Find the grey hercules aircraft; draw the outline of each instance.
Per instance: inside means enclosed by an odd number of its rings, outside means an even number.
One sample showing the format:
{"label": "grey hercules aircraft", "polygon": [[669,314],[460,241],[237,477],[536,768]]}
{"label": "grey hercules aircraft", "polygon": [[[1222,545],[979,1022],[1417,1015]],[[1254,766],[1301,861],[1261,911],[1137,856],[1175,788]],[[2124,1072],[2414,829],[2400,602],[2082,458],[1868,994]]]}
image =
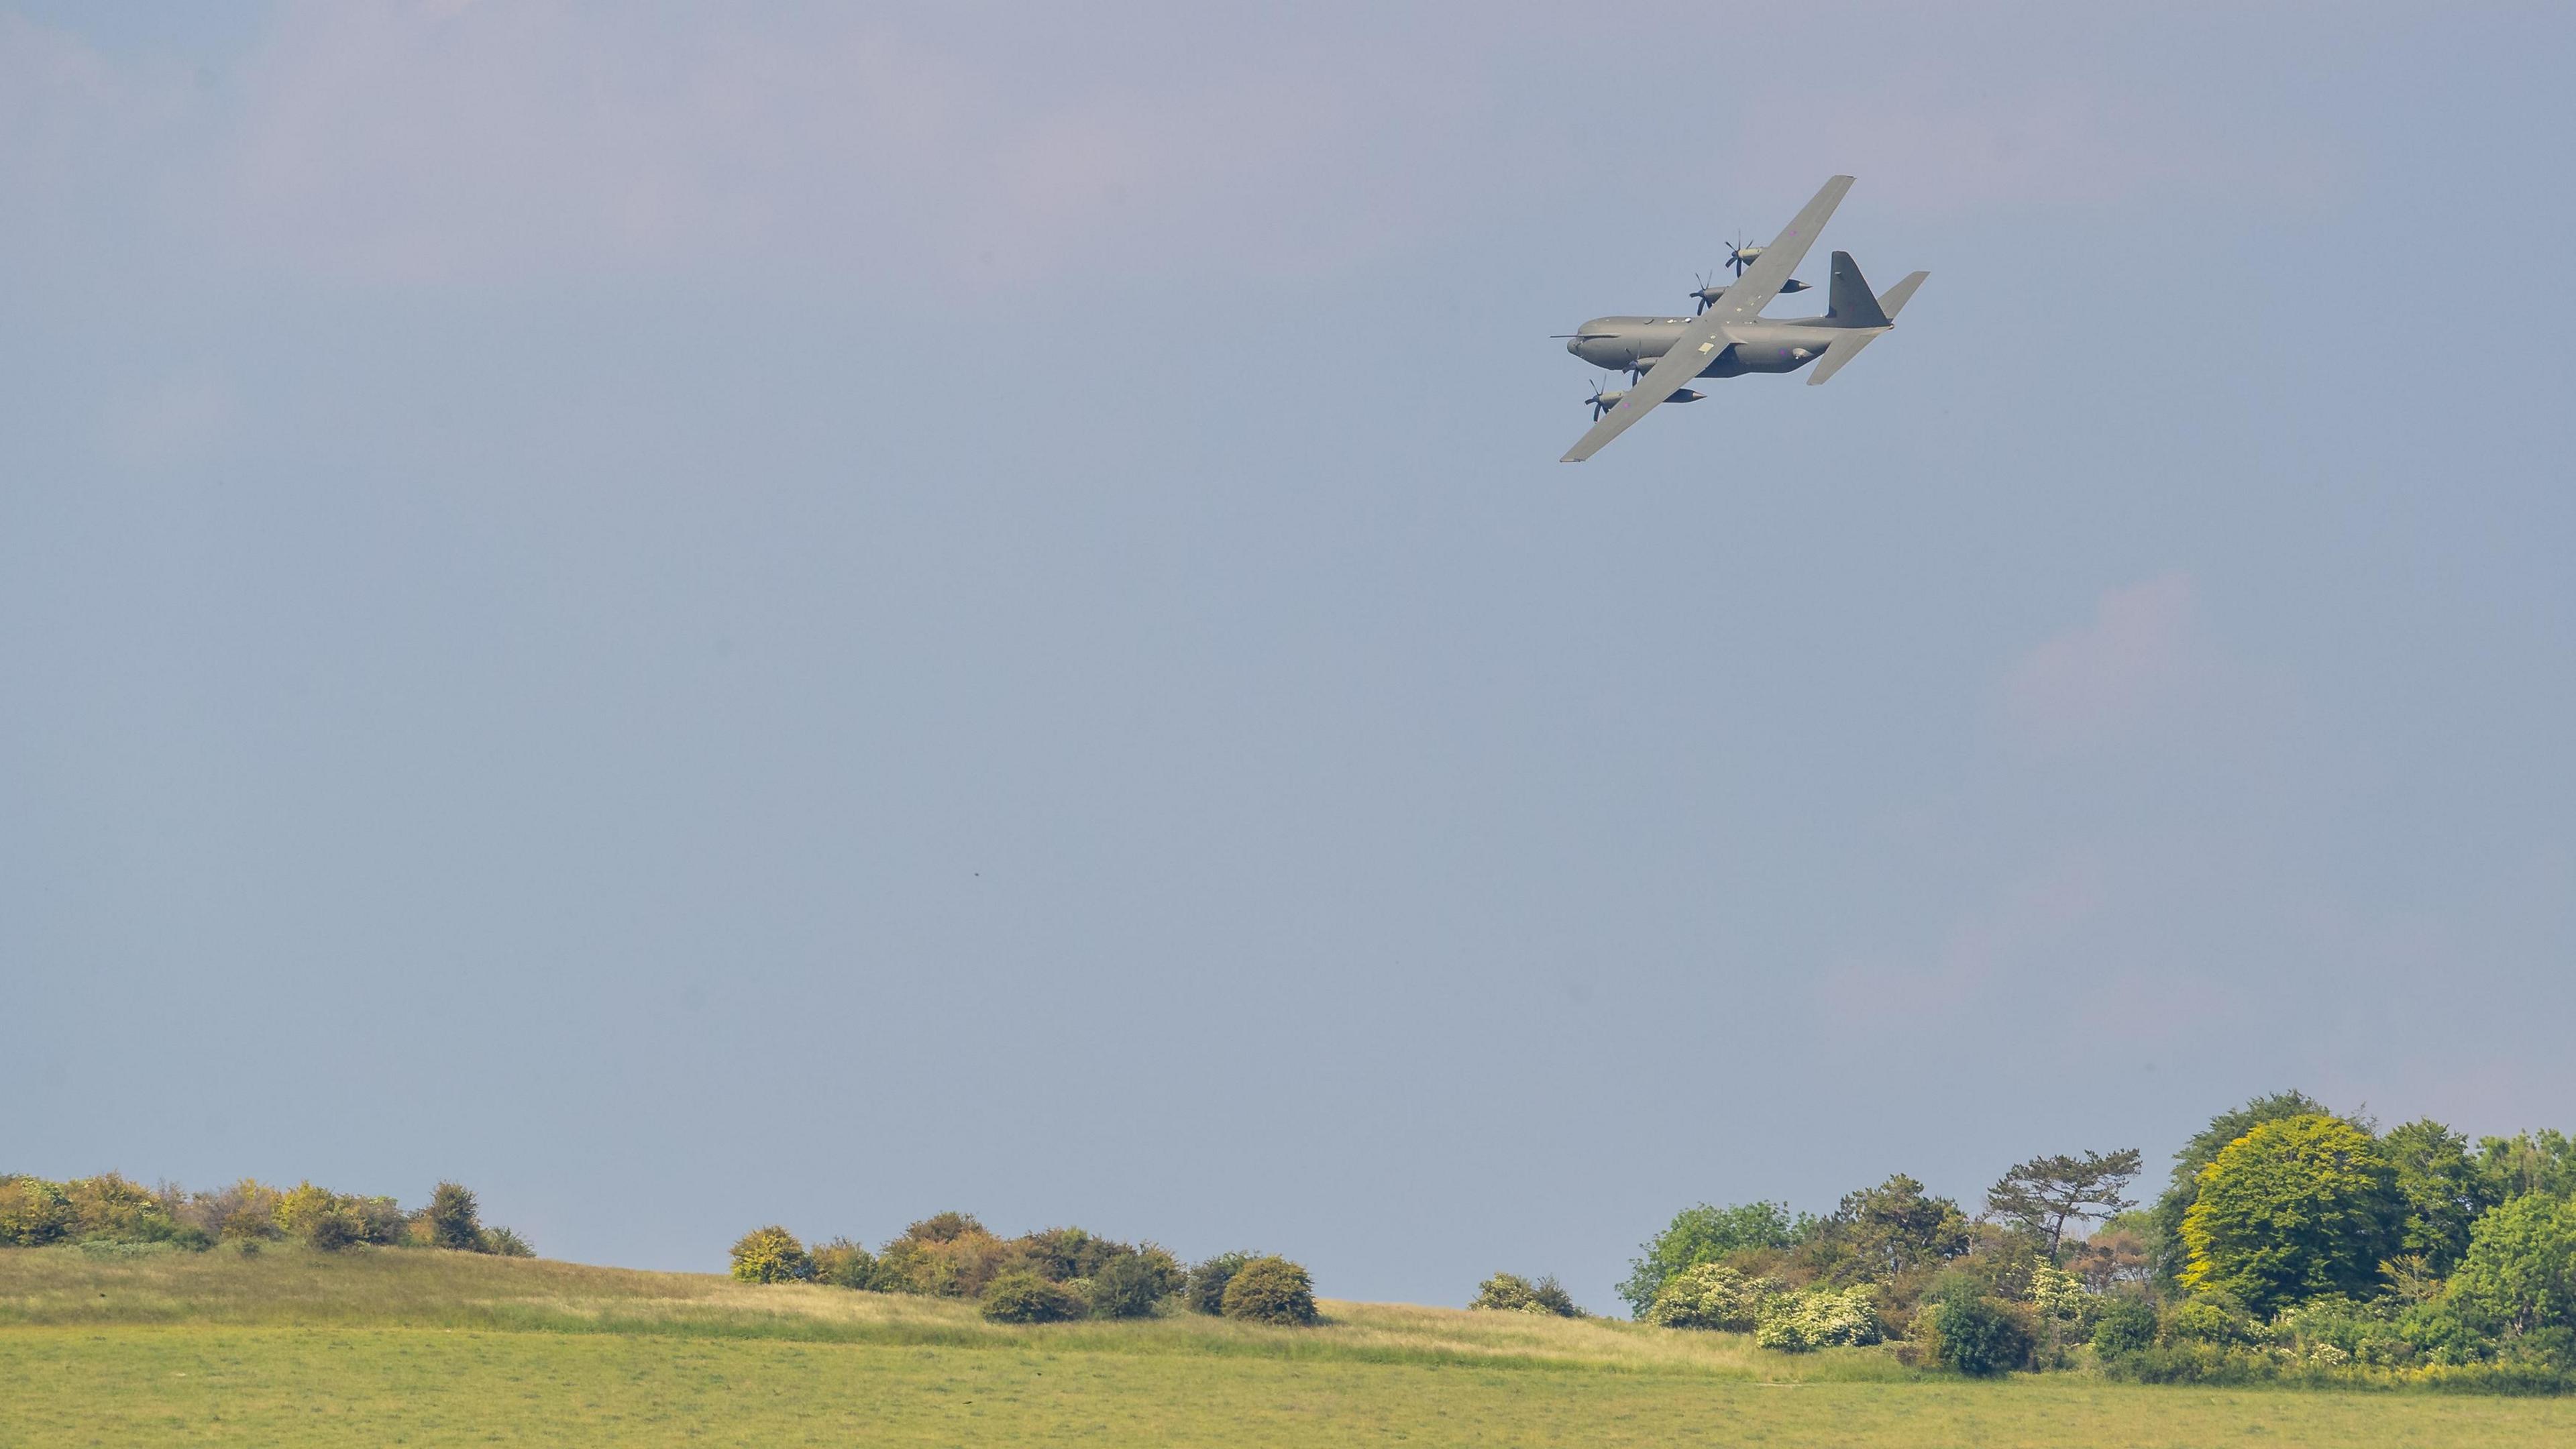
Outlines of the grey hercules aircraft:
{"label": "grey hercules aircraft", "polygon": [[1662,401],[1698,401],[1704,395],[1683,386],[1695,378],[1790,372],[1814,362],[1808,385],[1821,385],[1873,340],[1891,330],[1895,317],[1929,273],[1914,271],[1882,295],[1873,295],[1848,253],[1834,252],[1828,311],[1820,317],[1768,320],[1758,314],[1781,293],[1806,289],[1789,277],[1852,184],[1852,176],[1834,176],[1768,247],[1732,249],[1729,260],[1738,274],[1733,282],[1694,291],[1701,308],[1691,318],[1605,317],[1590,320],[1568,338],[1568,351],[1598,367],[1631,373],[1630,388],[1593,394],[1594,425],[1560,461],[1583,462]]}

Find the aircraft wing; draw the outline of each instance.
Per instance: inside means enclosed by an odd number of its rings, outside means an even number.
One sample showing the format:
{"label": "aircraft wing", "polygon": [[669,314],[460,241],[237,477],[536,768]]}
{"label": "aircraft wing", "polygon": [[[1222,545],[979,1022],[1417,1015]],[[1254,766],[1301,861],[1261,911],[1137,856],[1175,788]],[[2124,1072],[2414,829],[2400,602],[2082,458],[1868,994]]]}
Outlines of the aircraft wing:
{"label": "aircraft wing", "polygon": [[1755,316],[1776,297],[1854,181],[1851,176],[1834,176],[1749,267],[1693,325],[1651,370],[1562,457],[1561,462],[1583,461],[1699,374],[1717,351],[1735,340],[1728,328]]}

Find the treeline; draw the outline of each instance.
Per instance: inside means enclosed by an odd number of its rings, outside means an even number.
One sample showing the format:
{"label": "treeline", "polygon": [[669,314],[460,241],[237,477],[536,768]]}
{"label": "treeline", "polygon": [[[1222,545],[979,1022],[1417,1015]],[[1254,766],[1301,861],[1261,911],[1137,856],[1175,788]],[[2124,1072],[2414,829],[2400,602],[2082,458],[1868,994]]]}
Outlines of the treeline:
{"label": "treeline", "polygon": [[732,1276],[754,1283],[806,1282],[865,1291],[927,1295],[977,1301],[987,1320],[1012,1323],[1045,1323],[1087,1318],[1134,1319],[1186,1311],[1270,1324],[1301,1325],[1318,1322],[1310,1275],[1286,1258],[1251,1252],[1227,1252],[1186,1267],[1170,1251],[1152,1243],[1129,1244],[1066,1226],[1004,1239],[967,1213],[943,1212],[913,1223],[873,1253],[848,1238],[835,1238],[809,1248],[783,1226],[760,1227],[737,1241],[730,1251]]}
{"label": "treeline", "polygon": [[392,1197],[342,1194],[305,1182],[284,1190],[247,1178],[216,1190],[191,1192],[166,1181],[148,1189],[114,1172],[60,1182],[22,1175],[0,1175],[0,1247],[34,1248],[68,1243],[101,1249],[159,1247],[202,1252],[223,1243],[249,1253],[272,1241],[291,1240],[330,1252],[363,1246],[435,1248],[519,1257],[535,1255],[526,1240],[506,1227],[485,1227],[473,1192],[454,1182],[439,1182],[427,1203],[407,1211]]}
{"label": "treeline", "polygon": [[2361,1380],[2576,1389],[2576,1142],[2556,1131],[2471,1141],[2430,1118],[2388,1129],[2287,1091],[2218,1116],[2179,1152],[2164,1190],[2145,1206],[2125,1195],[2143,1166],[2137,1149],[2035,1158],[2008,1171],[1973,1214],[1902,1173],[1844,1197],[1829,1215],[1794,1214],[1777,1202],[1688,1208],[1643,1247],[1620,1291],[1636,1319],[1663,1327],[1748,1332],[1763,1346],[1789,1351],[1894,1341],[1898,1357],[1974,1374],[2083,1368],[2138,1381]]}

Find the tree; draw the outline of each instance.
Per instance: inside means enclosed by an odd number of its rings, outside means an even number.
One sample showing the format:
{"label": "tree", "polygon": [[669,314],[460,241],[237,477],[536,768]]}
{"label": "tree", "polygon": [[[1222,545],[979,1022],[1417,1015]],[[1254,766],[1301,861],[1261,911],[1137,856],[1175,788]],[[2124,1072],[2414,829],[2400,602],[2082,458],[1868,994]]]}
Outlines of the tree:
{"label": "tree", "polygon": [[1067,1321],[1083,1317],[1089,1306],[1080,1294],[1027,1268],[1015,1268],[995,1276],[982,1296],[981,1313],[988,1321],[1027,1324]]}
{"label": "tree", "polygon": [[1693,1265],[1720,1260],[1733,1252],[1756,1248],[1780,1249],[1792,1246],[1802,1226],[1782,1203],[1757,1202],[1720,1208],[1705,1203],[1681,1211],[1657,1237],[1640,1247],[1641,1257],[1631,1260],[1631,1276],[1616,1289],[1636,1317],[1642,1320],[1666,1281]]}
{"label": "tree", "polygon": [[2009,1219],[2044,1237],[2049,1258],[2055,1262],[2068,1222],[2105,1218],[2135,1205],[2120,1195],[2141,1168],[2141,1151],[2132,1147],[2105,1155],[2088,1151],[2081,1158],[2059,1155],[2035,1158],[2012,1167],[1987,1193],[1988,1213]]}
{"label": "tree", "polygon": [[1212,1256],[1189,1269],[1184,1294],[1184,1304],[1192,1311],[1212,1316],[1222,1314],[1223,1298],[1233,1276],[1246,1264],[1265,1255],[1247,1251],[1231,1251]]}
{"label": "tree", "polygon": [[2472,1223],[2504,1197],[2500,1187],[2470,1155],[2468,1140],[2427,1117],[2389,1130],[2380,1143],[2396,1169],[2399,1189],[2407,1205],[2400,1246],[2404,1253],[2421,1259],[2420,1273],[2446,1278],[2467,1249]]}
{"label": "tree", "polygon": [[2380,1265],[2397,1246],[2405,1212],[2394,1167],[2368,1132],[2341,1118],[2309,1114],[2263,1124],[2227,1145],[2202,1172],[2182,1230],[2189,1257],[2180,1281],[2194,1291],[2217,1290],[2265,1317],[2277,1308],[2328,1292],[2366,1299],[2377,1289]]}
{"label": "tree", "polygon": [[1185,1278],[1167,1251],[1148,1245],[1143,1251],[1130,1250],[1103,1263],[1090,1280],[1089,1302],[1094,1316],[1105,1318],[1139,1318],[1153,1315],[1162,1299],[1180,1289]]}
{"label": "tree", "polygon": [[1967,1219],[1952,1200],[1929,1195],[1919,1181],[1899,1172],[1877,1186],[1847,1194],[1809,1241],[1816,1264],[1841,1280],[1881,1281],[1915,1269],[1935,1266],[1967,1253],[1973,1238]]}
{"label": "tree", "polygon": [[1957,1372],[1976,1377],[1997,1376],[2028,1365],[2035,1343],[2034,1335],[2015,1310],[2001,1300],[1980,1294],[1972,1281],[1954,1279],[1931,1304],[1932,1324],[1937,1336],[1936,1361]]}
{"label": "tree", "polygon": [[1222,1311],[1227,1318],[1280,1325],[1303,1325],[1315,1323],[1318,1317],[1308,1271],[1287,1259],[1272,1256],[1252,1259],[1233,1274],[1223,1294]]}
{"label": "tree", "polygon": [[865,1247],[844,1237],[838,1237],[817,1245],[809,1251],[816,1281],[850,1289],[875,1289],[878,1285],[876,1259]]}
{"label": "tree", "polygon": [[0,1247],[40,1247],[68,1236],[77,1221],[75,1211],[62,1185],[28,1176],[0,1177]]}
{"label": "tree", "polygon": [[2292,1090],[2252,1099],[2245,1106],[2217,1116],[2178,1153],[2167,1190],[2159,1198],[2152,1212],[2151,1249],[2158,1281],[2168,1286],[2176,1286],[2189,1254],[2182,1236],[2183,1220],[2195,1198],[2199,1174],[2229,1144],[2262,1124],[2302,1115],[2329,1114],[2327,1108],[2302,1092]]}
{"label": "tree", "polygon": [[1583,1317],[1583,1312],[1554,1276],[1547,1276],[1533,1282],[1515,1274],[1498,1273],[1481,1283],[1477,1297],[1468,1305],[1471,1310],[1513,1311],[1564,1317]]}
{"label": "tree", "polygon": [[814,1276],[814,1262],[800,1241],[783,1226],[772,1225],[753,1230],[737,1241],[730,1251],[731,1275],[738,1280],[765,1284],[808,1280]]}
{"label": "tree", "polygon": [[2565,1198],[2576,1195],[2576,1139],[2557,1131],[2545,1129],[2537,1133],[2524,1133],[2508,1138],[2490,1136],[2479,1139],[2480,1168],[2498,1201],[2532,1193]]}
{"label": "tree", "polygon": [[2486,1213],[2477,1221],[2459,1269],[2451,1278],[2448,1300],[2466,1320],[2490,1332],[2514,1337],[2543,1329],[2576,1329],[2576,1202],[2527,1193]]}
{"label": "tree", "polygon": [[461,1251],[479,1251],[483,1244],[476,1197],[470,1190],[455,1182],[441,1181],[434,1189],[430,1203],[423,1212],[431,1246]]}
{"label": "tree", "polygon": [[2066,1266],[2079,1275],[2093,1292],[2106,1292],[2118,1284],[2145,1284],[2153,1276],[2147,1236],[2149,1214],[2134,1210],[2116,1215],[2067,1252]]}

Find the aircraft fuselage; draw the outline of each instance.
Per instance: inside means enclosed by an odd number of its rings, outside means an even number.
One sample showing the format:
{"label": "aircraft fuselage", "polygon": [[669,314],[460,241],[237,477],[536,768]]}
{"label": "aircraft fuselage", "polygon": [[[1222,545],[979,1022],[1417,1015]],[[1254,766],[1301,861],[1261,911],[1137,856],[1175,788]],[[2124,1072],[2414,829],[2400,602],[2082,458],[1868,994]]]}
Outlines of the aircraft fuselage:
{"label": "aircraft fuselage", "polygon": [[[1785,373],[1795,371],[1823,353],[1833,341],[1850,335],[1851,328],[1822,319],[1757,319],[1732,325],[1740,340],[1719,350],[1698,377],[1730,377],[1750,373]],[[1595,318],[1583,323],[1566,350],[1592,365],[1613,371],[1641,371],[1650,367],[1692,326],[1692,317],[1611,316]]]}

